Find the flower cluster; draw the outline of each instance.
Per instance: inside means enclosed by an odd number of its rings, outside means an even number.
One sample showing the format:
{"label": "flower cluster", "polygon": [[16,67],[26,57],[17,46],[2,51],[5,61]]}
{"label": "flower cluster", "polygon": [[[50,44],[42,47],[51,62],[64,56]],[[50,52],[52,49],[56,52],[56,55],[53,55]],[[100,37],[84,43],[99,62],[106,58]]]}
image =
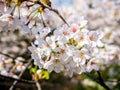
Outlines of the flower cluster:
{"label": "flower cluster", "polygon": [[[21,57],[16,58],[15,60],[8,58],[8,59],[4,57],[0,56],[0,74],[3,75],[12,77],[17,78],[18,78],[19,73],[25,69],[26,64],[24,62],[25,60]],[[15,61],[15,62],[14,63],[14,61]]]}
{"label": "flower cluster", "polygon": [[[21,29],[28,33],[32,33],[31,32],[34,34],[39,28],[40,30],[42,26],[43,27],[47,25],[51,26],[49,27],[54,27],[54,25],[56,22],[55,18],[56,19],[58,19],[59,23],[57,24],[61,24],[62,20],[59,20],[59,19],[54,12],[51,11],[46,8],[40,4],[38,4],[33,0],[29,1],[25,0],[26,1],[20,0],[21,1],[17,0],[12,0],[8,1],[10,0],[4,1],[6,0],[0,0],[0,31],[14,30],[18,29],[22,30]],[[38,1],[39,3],[39,0]]]}
{"label": "flower cluster", "polygon": [[74,72],[75,73],[80,74],[85,72],[89,72],[93,70],[98,70],[99,68],[99,66],[95,63],[96,59],[100,59],[92,55],[92,53],[93,49],[101,44],[100,38],[101,39],[103,35],[102,34],[100,31],[90,31],[86,29],[86,27],[87,21],[83,18],[79,18],[77,22],[76,20],[76,23],[71,23],[69,28],[67,25],[64,25],[55,29],[56,30],[52,30],[48,27],[46,27],[40,30],[36,35],[36,39],[34,43],[29,49],[32,53],[32,55],[31,55],[34,60],[34,63],[40,67],[40,68],[47,69],[49,72],[54,71],[58,73],[60,72],[64,72],[65,76],[66,75],[72,76]]}
{"label": "flower cluster", "polygon": [[[105,67],[114,63],[115,64],[119,64],[120,62],[120,41],[120,36],[119,23],[120,9],[119,5],[119,1],[113,0],[84,0],[86,1],[80,0],[73,0],[74,2],[73,7],[71,4],[68,8],[68,6],[58,7],[58,8],[65,17],[68,22],[72,19],[74,21],[78,20],[73,17],[79,17],[81,15],[85,16],[87,18],[88,22],[87,28],[90,30],[94,31],[99,30],[103,32],[103,38],[100,40],[104,43],[99,44],[102,46],[95,48],[92,53],[98,57],[102,59],[98,60],[97,59],[97,63],[102,66],[106,66]],[[70,17],[72,18],[67,18]],[[67,9],[67,13],[66,11]],[[74,16],[75,15],[77,16]]]}
{"label": "flower cluster", "polygon": [[[107,66],[113,64],[118,64],[119,66],[120,60],[120,41],[119,43],[120,37],[119,23],[120,17],[119,18],[120,14],[120,5],[119,7],[120,2],[117,0],[85,0],[87,1],[78,0],[76,1],[74,0],[74,5],[79,13],[80,14],[84,15],[87,19],[89,23],[88,26],[89,29],[92,30],[101,29],[99,30],[103,31],[104,35],[102,39],[102,40],[104,43],[103,47],[99,48],[97,48],[97,52],[96,54],[96,49],[94,53],[100,58],[102,59],[98,61],[100,62],[99,63],[106,66],[107,64]],[[81,9],[82,8],[78,8],[80,2],[81,4],[82,2],[82,6],[83,8]],[[82,9],[84,8],[84,12]]]}

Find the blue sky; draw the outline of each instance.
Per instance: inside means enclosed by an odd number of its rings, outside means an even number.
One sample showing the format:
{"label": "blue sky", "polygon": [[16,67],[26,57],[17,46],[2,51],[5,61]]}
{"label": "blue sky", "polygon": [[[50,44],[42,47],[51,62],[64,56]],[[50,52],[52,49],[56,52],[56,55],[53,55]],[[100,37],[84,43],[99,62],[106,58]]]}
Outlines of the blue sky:
{"label": "blue sky", "polygon": [[56,7],[64,6],[68,6],[73,4],[73,1],[71,0],[51,0],[53,6],[58,6]]}

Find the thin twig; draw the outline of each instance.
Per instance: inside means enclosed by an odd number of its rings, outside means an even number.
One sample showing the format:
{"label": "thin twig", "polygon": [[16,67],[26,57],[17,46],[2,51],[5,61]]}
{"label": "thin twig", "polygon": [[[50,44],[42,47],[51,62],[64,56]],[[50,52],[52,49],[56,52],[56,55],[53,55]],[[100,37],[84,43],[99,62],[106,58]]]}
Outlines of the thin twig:
{"label": "thin twig", "polygon": [[[25,68],[19,75],[18,79],[20,79],[23,74],[28,67],[32,62],[34,60],[30,59],[27,64]],[[13,90],[15,85],[16,85],[18,81],[16,80],[15,80],[12,85],[9,89],[9,90]]]}
{"label": "thin twig", "polygon": [[68,23],[67,22],[63,17],[58,11],[58,10],[52,8],[48,9],[54,12],[62,19],[65,24],[67,24],[68,27],[70,27]]}
{"label": "thin twig", "polygon": [[28,80],[15,78],[9,76],[5,76],[0,74],[0,78],[6,80],[13,80],[11,81],[15,80],[23,83],[31,84],[35,84],[37,82]]}
{"label": "thin twig", "polygon": [[14,59],[16,58],[9,55],[2,52],[0,52],[0,54],[10,58]]}
{"label": "thin twig", "polygon": [[40,2],[38,2],[39,4],[45,8],[46,8],[56,13],[63,21],[63,22],[69,26],[69,25],[65,19],[63,17],[58,11],[59,10],[54,9],[51,7],[47,6]]}

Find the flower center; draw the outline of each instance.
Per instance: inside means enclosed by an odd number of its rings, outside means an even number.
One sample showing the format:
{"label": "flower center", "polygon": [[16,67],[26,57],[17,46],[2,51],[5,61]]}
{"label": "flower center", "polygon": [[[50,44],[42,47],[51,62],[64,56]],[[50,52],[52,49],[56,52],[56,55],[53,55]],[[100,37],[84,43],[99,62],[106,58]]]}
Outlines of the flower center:
{"label": "flower center", "polygon": [[80,58],[84,58],[85,54],[82,52],[78,55],[80,55]]}
{"label": "flower center", "polygon": [[92,41],[94,41],[95,40],[94,36],[91,36],[88,38]]}
{"label": "flower center", "polygon": [[80,39],[81,41],[85,39],[84,38],[83,36],[80,36]]}
{"label": "flower center", "polygon": [[72,32],[75,33],[77,31],[76,28],[72,28]]}
{"label": "flower center", "polygon": [[66,35],[68,34],[67,31],[64,31],[63,34]]}

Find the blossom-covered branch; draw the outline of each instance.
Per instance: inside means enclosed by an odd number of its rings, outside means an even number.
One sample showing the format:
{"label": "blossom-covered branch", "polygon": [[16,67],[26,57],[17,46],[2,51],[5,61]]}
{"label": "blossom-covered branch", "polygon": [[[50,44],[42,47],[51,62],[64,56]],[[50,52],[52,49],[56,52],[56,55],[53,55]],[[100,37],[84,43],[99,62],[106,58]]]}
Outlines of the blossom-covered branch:
{"label": "blossom-covered branch", "polygon": [[[50,72],[54,71],[57,73],[62,73],[71,77],[75,74],[80,75],[86,73],[87,76],[92,78],[95,81],[108,90],[110,90],[108,86],[106,86],[103,80],[99,71],[105,67],[112,64],[120,64],[120,48],[118,43],[114,44],[117,40],[116,38],[119,38],[120,34],[119,33],[119,22],[120,18],[119,17],[120,13],[119,8],[116,4],[117,2],[110,1],[110,4],[106,3],[107,0],[97,1],[99,3],[89,0],[74,0],[74,6],[70,7],[62,7],[55,9],[52,6],[50,0],[0,0],[0,31],[6,31],[11,30],[9,31],[17,30],[24,31],[30,34],[30,38],[33,34],[34,38],[34,42],[29,42],[32,44],[27,48],[30,50],[32,59],[33,59],[36,66],[32,72],[37,73],[35,79],[37,81],[37,77],[42,78],[41,74],[43,70]],[[13,59],[0,58],[0,66],[1,64],[0,74],[4,75],[8,75],[16,77],[20,79],[22,75],[32,61],[32,60],[25,65],[23,59],[17,59],[1,52],[0,54],[4,55]],[[97,71],[98,78],[93,77],[88,73],[92,71]],[[18,77],[12,72],[17,69],[20,73]],[[10,89],[11,90],[13,89],[18,80],[16,80],[13,84]],[[40,86],[36,81],[36,85],[40,88]],[[82,2],[82,5],[79,5],[78,2]],[[112,11],[114,7],[115,11]],[[7,64],[10,63],[10,65]]]}

